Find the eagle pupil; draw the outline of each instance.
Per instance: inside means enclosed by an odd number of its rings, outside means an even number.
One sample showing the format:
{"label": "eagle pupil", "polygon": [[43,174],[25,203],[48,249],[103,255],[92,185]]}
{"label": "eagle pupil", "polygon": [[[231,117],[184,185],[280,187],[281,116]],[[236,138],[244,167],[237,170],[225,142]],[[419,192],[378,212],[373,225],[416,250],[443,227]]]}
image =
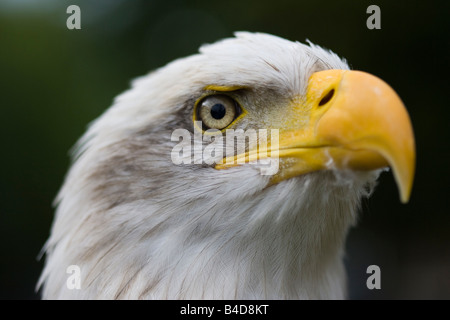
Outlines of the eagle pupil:
{"label": "eagle pupil", "polygon": [[226,113],[226,109],[224,105],[219,103],[216,104],[211,107],[211,115],[214,119],[218,120],[222,119],[225,115]]}

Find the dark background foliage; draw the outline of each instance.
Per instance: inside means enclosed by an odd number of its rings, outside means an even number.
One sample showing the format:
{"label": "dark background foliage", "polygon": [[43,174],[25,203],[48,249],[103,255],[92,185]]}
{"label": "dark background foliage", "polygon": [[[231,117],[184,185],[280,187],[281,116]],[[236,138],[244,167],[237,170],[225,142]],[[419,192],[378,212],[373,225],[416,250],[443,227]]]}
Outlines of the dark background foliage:
{"label": "dark background foliage", "polygon": [[[0,5],[0,135],[1,142],[0,217],[0,299],[38,299],[35,286],[43,264],[37,257],[48,236],[54,211],[52,202],[62,182],[69,165],[68,152],[89,123],[107,109],[115,96],[129,87],[130,80],[179,57],[195,53],[200,45],[218,40],[240,30],[267,32],[293,40],[304,41],[308,39],[335,52],[348,60],[352,68],[367,71],[380,77],[390,84],[402,98],[409,111],[415,132],[417,147],[417,172],[411,200],[407,205],[401,205],[392,175],[384,172],[372,198],[364,202],[358,226],[351,231],[348,238],[346,263],[348,271],[350,299],[450,299],[449,137],[449,49],[449,1],[336,1],[330,0],[308,1],[267,0],[253,1],[218,1],[72,0],[1,0]],[[366,268],[373,264],[381,267],[381,290],[368,290],[366,286]],[[376,3],[381,9],[381,30],[370,30],[366,27],[367,7]],[[81,30],[68,30],[66,9],[71,3],[81,7]]]}

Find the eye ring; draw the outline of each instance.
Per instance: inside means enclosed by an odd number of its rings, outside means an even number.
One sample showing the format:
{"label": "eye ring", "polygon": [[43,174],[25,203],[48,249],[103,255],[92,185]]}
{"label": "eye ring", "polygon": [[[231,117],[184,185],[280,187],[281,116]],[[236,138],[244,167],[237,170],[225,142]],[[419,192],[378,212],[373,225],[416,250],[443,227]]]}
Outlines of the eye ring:
{"label": "eye ring", "polygon": [[215,95],[211,95],[204,98],[198,103],[196,113],[196,118],[202,122],[203,129],[215,129],[222,130],[229,126],[241,113],[241,110],[238,103],[233,99],[227,95],[221,94],[217,94]]}

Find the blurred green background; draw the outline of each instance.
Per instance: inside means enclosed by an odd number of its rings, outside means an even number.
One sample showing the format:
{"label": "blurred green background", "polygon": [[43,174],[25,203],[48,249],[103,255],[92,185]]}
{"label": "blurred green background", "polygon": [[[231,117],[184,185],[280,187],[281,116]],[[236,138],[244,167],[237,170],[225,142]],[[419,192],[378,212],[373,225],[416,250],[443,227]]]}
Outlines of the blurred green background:
{"label": "blurred green background", "polygon": [[[0,136],[1,140],[0,219],[0,299],[39,299],[34,287],[44,263],[37,256],[48,236],[54,211],[52,202],[63,180],[69,165],[69,151],[88,124],[110,106],[114,97],[129,87],[130,80],[179,57],[195,53],[200,45],[218,40],[240,30],[268,32],[292,40],[311,41],[332,50],[349,61],[352,68],[373,73],[388,82],[400,95],[408,108],[415,131],[418,156],[416,178],[411,200],[407,205],[401,205],[392,175],[384,173],[372,198],[364,202],[358,227],[352,230],[348,238],[346,263],[348,271],[350,299],[450,299],[449,128],[449,1],[288,1],[284,0],[232,1],[71,0],[0,0]],[[366,268],[373,263],[381,267],[381,290],[368,290],[366,286]],[[71,3],[81,7],[81,30],[68,30],[66,9]],[[366,8],[374,3],[381,8],[381,30],[368,30]]]}

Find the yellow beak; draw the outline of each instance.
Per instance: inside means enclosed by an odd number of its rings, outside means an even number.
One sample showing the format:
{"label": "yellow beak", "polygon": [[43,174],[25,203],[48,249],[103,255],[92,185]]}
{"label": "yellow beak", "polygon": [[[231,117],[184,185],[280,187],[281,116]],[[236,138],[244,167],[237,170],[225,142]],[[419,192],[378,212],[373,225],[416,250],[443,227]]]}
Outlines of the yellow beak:
{"label": "yellow beak", "polygon": [[[289,178],[317,170],[332,169],[372,170],[388,166],[391,167],[399,189],[401,201],[408,202],[412,188],[415,166],[415,145],[411,123],[407,112],[401,100],[391,87],[379,78],[364,72],[343,70],[328,70],[315,73],[310,77],[305,99],[292,103],[290,117],[279,131],[279,146],[267,146],[267,156],[277,154],[280,159],[280,171],[272,177],[272,184]],[[235,156],[234,161],[243,157],[249,161],[261,158],[261,150],[257,148],[244,154]],[[227,168],[232,161],[225,159],[225,163],[216,165],[217,169]],[[300,125],[296,119],[303,119],[309,111],[307,124]]]}

